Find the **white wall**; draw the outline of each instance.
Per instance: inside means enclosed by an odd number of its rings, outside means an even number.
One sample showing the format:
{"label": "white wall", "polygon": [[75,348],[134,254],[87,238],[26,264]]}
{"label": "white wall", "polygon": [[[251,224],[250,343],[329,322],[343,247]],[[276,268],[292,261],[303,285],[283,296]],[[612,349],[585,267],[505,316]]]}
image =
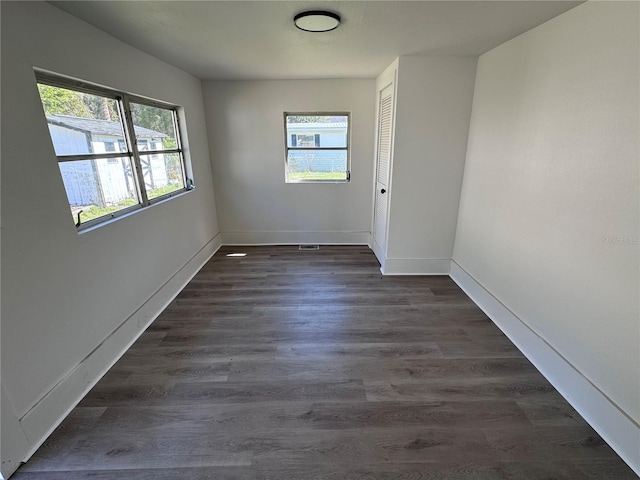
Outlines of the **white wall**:
{"label": "white wall", "polygon": [[398,64],[394,148],[390,191],[387,254],[385,273],[403,273],[418,274],[449,273],[449,264],[452,256],[473,94],[477,57],[465,57],[401,56]]}
{"label": "white wall", "polygon": [[[368,243],[371,229],[375,91],[375,80],[356,79],[351,80],[223,81],[203,81],[205,106],[213,166],[214,181],[220,226],[225,244],[280,243]],[[283,114],[288,112],[351,111],[351,182],[340,184],[286,184],[284,170],[284,123]]]}
{"label": "white wall", "polygon": [[[2,151],[2,388],[11,408],[2,407],[3,417],[13,412],[15,419],[2,419],[3,474],[10,472],[28,453],[15,436],[9,434],[4,425],[15,427],[16,417],[28,441],[28,450],[33,450],[62,417],[163,307],[216,248],[217,225],[201,87],[199,80],[125,44],[44,2],[2,2]],[[196,190],[80,235],[73,222],[35,82],[33,66],[181,105],[188,131],[186,150],[192,161]],[[117,58],[117,67],[105,60]]]}
{"label": "white wall", "polygon": [[[640,425],[639,198],[639,43],[638,32],[639,4],[635,2],[588,2],[482,55],[479,60],[454,256],[461,275],[504,306],[558,362],[564,362],[573,376],[557,376],[553,368],[544,373],[556,378],[560,389],[617,450],[640,472]],[[574,386],[585,379],[592,393],[577,396]],[[626,440],[615,437],[624,428],[628,433]],[[590,406],[591,401],[606,405],[597,409]],[[533,358],[544,366],[544,355]],[[620,416],[620,424],[611,419]]]}

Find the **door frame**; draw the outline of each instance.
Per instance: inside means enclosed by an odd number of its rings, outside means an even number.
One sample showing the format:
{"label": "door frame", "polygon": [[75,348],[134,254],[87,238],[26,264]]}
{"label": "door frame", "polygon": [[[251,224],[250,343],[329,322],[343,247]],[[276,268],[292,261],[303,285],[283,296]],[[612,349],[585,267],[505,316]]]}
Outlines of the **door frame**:
{"label": "door frame", "polygon": [[[392,182],[394,151],[395,128],[397,97],[397,82],[398,58],[376,79],[375,136],[374,163],[374,169],[372,195],[371,231],[370,240],[370,247],[376,256],[381,266],[381,272],[384,274],[388,248],[390,211],[392,187]],[[380,108],[381,92],[391,85],[393,86],[393,95],[392,112],[390,145],[388,171],[388,184],[386,190],[386,217],[384,239],[384,245],[378,245],[375,240],[375,203],[377,190],[378,166],[378,160]]]}

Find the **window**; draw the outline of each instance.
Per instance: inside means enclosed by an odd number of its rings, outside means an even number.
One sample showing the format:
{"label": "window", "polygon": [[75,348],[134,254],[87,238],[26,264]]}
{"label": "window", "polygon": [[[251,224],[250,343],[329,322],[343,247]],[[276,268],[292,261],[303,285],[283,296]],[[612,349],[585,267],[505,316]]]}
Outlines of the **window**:
{"label": "window", "polygon": [[320,147],[320,134],[313,134],[309,135],[299,134],[292,134],[291,137],[292,147]]}
{"label": "window", "polygon": [[186,177],[176,106],[139,97],[42,72],[36,71],[39,92],[74,222],[80,230],[173,196],[191,188],[192,184]]}
{"label": "window", "polygon": [[349,161],[350,114],[345,112],[321,113],[284,113],[286,146],[285,163],[285,179],[287,183],[322,182],[346,182],[350,181]]}

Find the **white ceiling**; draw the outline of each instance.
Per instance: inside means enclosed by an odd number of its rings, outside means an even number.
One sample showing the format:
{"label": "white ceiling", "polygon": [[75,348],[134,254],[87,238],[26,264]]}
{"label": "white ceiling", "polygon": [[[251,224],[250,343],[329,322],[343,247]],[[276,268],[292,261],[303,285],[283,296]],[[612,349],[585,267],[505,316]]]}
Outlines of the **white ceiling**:
{"label": "white ceiling", "polygon": [[[236,1],[55,1],[51,3],[133,46],[204,79],[369,78],[375,77],[398,56],[414,54],[443,55],[479,55],[583,2],[575,1],[361,1],[320,0],[316,1]],[[327,9],[340,14],[343,22],[335,31],[324,33],[311,33],[297,30],[292,22],[294,15],[308,9]]]}

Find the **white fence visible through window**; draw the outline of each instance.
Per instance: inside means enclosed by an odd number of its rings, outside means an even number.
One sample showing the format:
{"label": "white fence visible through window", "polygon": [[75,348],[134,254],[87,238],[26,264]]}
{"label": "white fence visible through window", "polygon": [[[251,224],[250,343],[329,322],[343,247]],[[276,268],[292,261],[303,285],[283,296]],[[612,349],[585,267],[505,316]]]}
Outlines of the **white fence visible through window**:
{"label": "white fence visible through window", "polygon": [[321,182],[346,182],[350,181],[349,158],[350,114],[345,112],[319,112],[317,113],[285,113],[285,137],[286,145],[285,168],[285,178],[288,183]]}

